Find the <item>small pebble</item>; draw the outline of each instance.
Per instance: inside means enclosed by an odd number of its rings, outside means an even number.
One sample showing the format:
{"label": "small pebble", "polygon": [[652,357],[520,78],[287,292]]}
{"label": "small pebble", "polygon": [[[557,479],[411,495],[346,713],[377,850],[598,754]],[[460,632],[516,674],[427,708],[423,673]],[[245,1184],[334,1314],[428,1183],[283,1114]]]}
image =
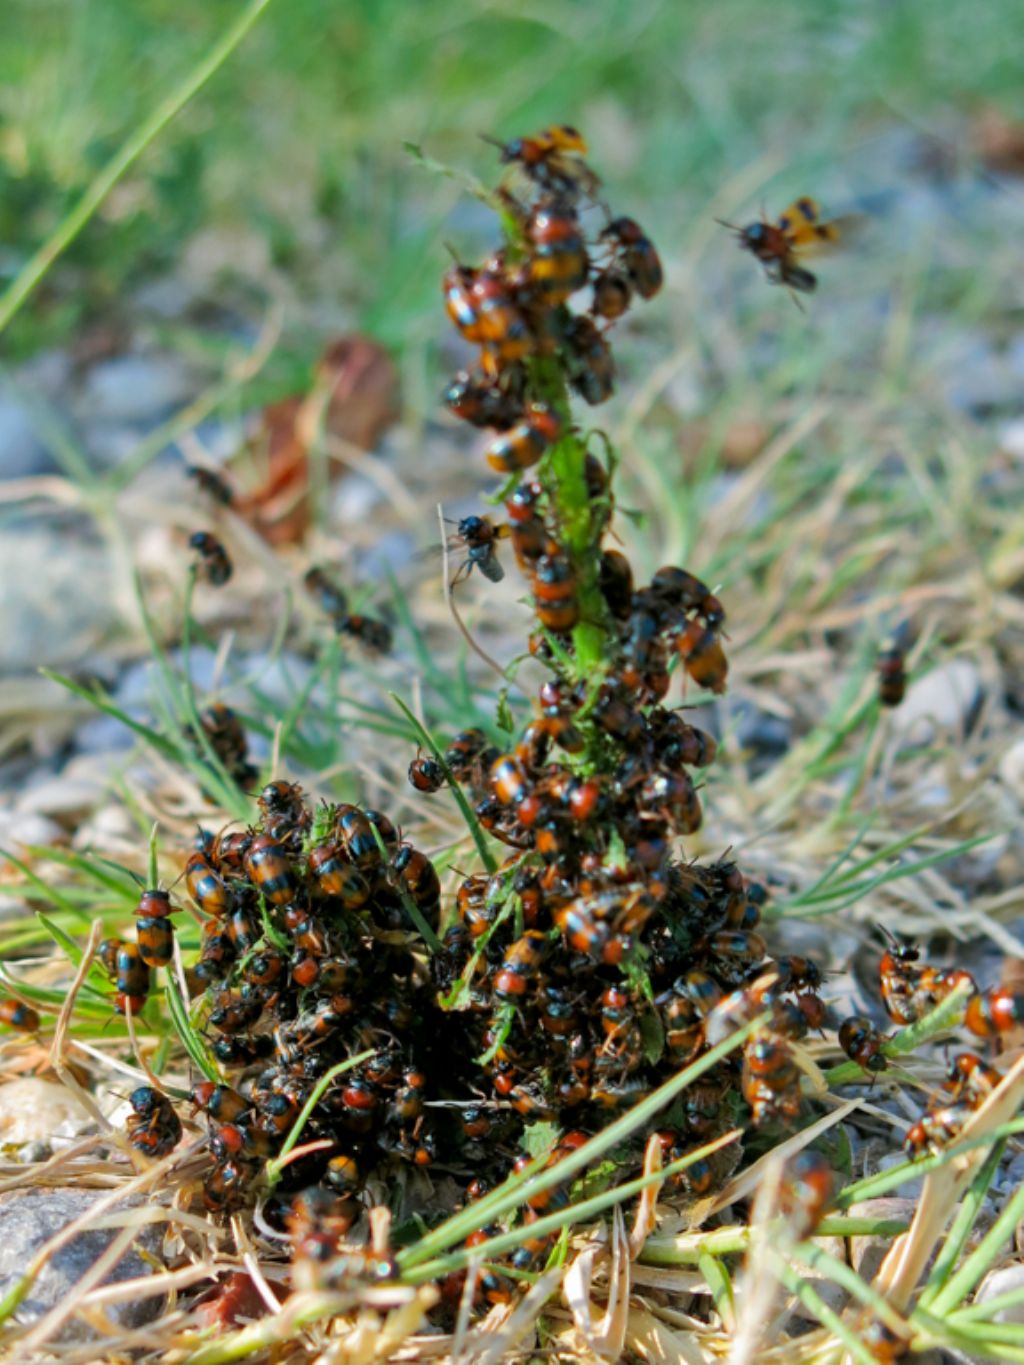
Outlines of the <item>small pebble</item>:
{"label": "small pebble", "polygon": [[[893,1242],[892,1236],[865,1235],[849,1237],[850,1260],[854,1268],[863,1279],[870,1283],[875,1277]],[[864,1218],[898,1220],[909,1224],[916,1210],[916,1200],[898,1197],[878,1197],[853,1204],[845,1211],[850,1218]]]}
{"label": "small pebble", "polygon": [[961,735],[970,728],[970,723],[981,700],[983,690],[979,669],[967,659],[954,659],[935,668],[911,684],[902,703],[891,711],[891,723],[895,734],[906,742],[916,744],[930,744],[942,731]]}
{"label": "small pebble", "polygon": [[17,853],[19,848],[23,850],[32,845],[40,846],[51,844],[63,838],[63,831],[58,824],[44,815],[31,811],[18,811],[7,809],[0,809],[0,845]]}
{"label": "small pebble", "polygon": [[104,793],[102,781],[74,777],[65,772],[59,776],[51,777],[47,776],[23,792],[17,802],[17,811],[43,816],[68,817],[84,813],[94,806]]}
{"label": "small pebble", "polygon": [[[990,1272],[984,1279],[978,1289],[974,1302],[980,1304],[1007,1293],[1024,1291],[1024,1265],[1017,1263]],[[1024,1324],[1024,1300],[995,1311],[991,1320],[996,1323],[1013,1324]]]}
{"label": "small pebble", "polygon": [[144,355],[122,355],[101,362],[92,367],[77,405],[80,418],[113,422],[142,422],[163,418],[194,395],[195,382],[180,359],[172,354],[151,353]]}
{"label": "small pebble", "polygon": [[92,1117],[84,1110],[70,1090],[63,1086],[30,1075],[7,1082],[0,1087],[0,1142],[11,1146],[45,1140],[74,1138],[93,1122]]}

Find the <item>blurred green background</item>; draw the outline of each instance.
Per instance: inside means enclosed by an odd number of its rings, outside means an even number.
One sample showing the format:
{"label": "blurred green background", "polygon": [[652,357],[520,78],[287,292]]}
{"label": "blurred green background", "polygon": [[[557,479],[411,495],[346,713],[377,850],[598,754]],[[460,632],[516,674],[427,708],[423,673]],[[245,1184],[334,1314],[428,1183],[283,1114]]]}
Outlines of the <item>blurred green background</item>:
{"label": "blurred green background", "polygon": [[[490,174],[494,157],[476,135],[528,133],[553,120],[583,127],[617,201],[640,213],[668,257],[684,250],[696,224],[707,225],[711,212],[785,203],[795,192],[812,192],[831,204],[892,191],[890,172],[879,178],[874,145],[887,129],[910,128],[942,136],[951,119],[987,104],[1020,114],[1024,8],[1012,0],[946,4],[885,0],[680,3],[667,0],[559,0],[501,4],[472,0],[276,0],[236,55],[132,170],[18,321],[5,343],[15,356],[52,341],[98,308],[115,307],[122,291],[180,261],[197,233],[215,226],[239,235],[238,273],[258,281],[276,266],[301,298],[352,305],[361,324],[400,348],[436,330],[436,277],[460,188],[413,165],[402,142],[480,174]],[[0,53],[0,271],[6,281],[51,230],[115,148],[242,11],[236,0],[7,0]]]}

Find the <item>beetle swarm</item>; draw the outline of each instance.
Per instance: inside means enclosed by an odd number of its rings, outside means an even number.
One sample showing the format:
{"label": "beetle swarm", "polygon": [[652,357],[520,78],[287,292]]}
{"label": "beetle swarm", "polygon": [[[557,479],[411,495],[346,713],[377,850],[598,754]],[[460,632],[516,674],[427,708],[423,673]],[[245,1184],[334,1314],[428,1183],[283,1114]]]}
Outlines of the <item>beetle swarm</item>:
{"label": "beetle swarm", "polygon": [[[700,774],[715,758],[716,742],[666,703],[674,669],[714,694],[725,690],[724,605],[698,576],[671,564],[637,587],[626,555],[607,544],[615,513],[611,466],[590,452],[570,421],[569,391],[596,405],[613,393],[615,368],[607,335],[636,299],[650,299],[663,283],[658,253],[640,226],[603,208],[580,135],[564,127],[507,145],[502,160],[517,165],[527,193],[498,192],[508,240],[480,270],[455,264],[443,280],[448,316],[479,353],[478,367],[459,372],[445,395],[452,412],[491,434],[485,455],[492,470],[513,476],[500,493],[507,522],[473,528],[482,567],[505,538],[528,585],[536,621],[529,652],[546,671],[533,718],[505,753],[477,729],[457,734],[442,752],[414,756],[409,778],[421,794],[458,782],[473,804],[478,823],[509,850],[499,869],[465,876],[446,908],[435,868],[383,815],[351,804],[310,807],[300,787],[279,780],[264,787],[253,827],[218,836],[202,830],[184,871],[188,892],[204,920],[202,948],[185,977],[224,1082],[199,1082],[192,1111],[207,1116],[211,1161],[201,1188],[206,1209],[219,1214],[255,1204],[265,1173],[328,1071],[369,1049],[373,1055],[332,1078],[313,1106],[266,1215],[290,1232],[301,1283],[330,1288],[356,1271],[373,1282],[395,1274],[389,1257],[341,1250],[370,1193],[388,1188],[402,1168],[443,1169],[471,1201],[514,1169],[532,1123],[558,1125],[548,1160],[556,1162],[735,1027],[767,1009],[772,1021],[674,1105],[659,1136],[667,1157],[677,1157],[733,1126],[744,1107],[755,1124],[793,1121],[802,1107],[793,1043],[824,1020],[820,971],[800,958],[771,962],[757,928],[765,895],[731,860],[686,861],[675,842],[701,827]],[[108,942],[103,951],[124,1011],[144,1004],[151,969],[170,962],[174,906],[166,892],[146,891],[137,910],[137,943]],[[245,736],[226,707],[211,708],[202,723],[232,771],[247,771]],[[131,1130],[141,1151],[161,1152],[173,1126],[163,1106],[147,1093]],[[691,1194],[707,1193],[739,1159],[736,1145],[674,1180]],[[510,1299],[514,1282],[495,1268],[479,1276],[478,1300],[485,1304]],[[527,1239],[509,1259],[518,1272],[542,1265],[552,1238]],[[558,1187],[523,1208],[526,1223],[568,1201]],[[445,1283],[446,1303],[457,1304],[462,1275]],[[570,304],[586,288],[586,308]]]}

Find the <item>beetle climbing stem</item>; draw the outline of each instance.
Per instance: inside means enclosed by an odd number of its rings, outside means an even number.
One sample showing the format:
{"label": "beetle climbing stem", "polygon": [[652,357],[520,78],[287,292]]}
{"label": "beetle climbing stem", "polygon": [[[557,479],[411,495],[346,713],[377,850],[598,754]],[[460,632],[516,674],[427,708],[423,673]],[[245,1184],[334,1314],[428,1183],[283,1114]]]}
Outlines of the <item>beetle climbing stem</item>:
{"label": "beetle climbing stem", "polygon": [[531,364],[531,379],[536,390],[563,421],[563,433],[541,466],[539,473],[576,574],[580,619],[572,631],[577,679],[591,678],[603,668],[608,630],[608,607],[599,589],[600,529],[595,525],[586,475],[586,451],[584,443],[574,428],[566,383],[557,363],[546,358],[537,358]]}

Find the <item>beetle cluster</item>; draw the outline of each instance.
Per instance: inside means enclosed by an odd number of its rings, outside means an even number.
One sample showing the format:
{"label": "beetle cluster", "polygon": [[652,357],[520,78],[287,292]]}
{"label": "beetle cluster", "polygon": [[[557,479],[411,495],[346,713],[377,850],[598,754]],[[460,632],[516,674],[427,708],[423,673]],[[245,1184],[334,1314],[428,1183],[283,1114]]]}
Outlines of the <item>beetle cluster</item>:
{"label": "beetle cluster", "polygon": [[[480,347],[478,369],[459,373],[446,394],[455,414],[493,433],[486,460],[498,474],[531,474],[502,490],[505,521],[464,517],[455,537],[487,579],[501,578],[497,546],[506,539],[529,586],[536,624],[529,650],[547,670],[532,720],[504,752],[480,730],[464,730],[441,752],[416,754],[408,776],[419,793],[458,783],[482,828],[508,849],[500,868],[464,877],[443,914],[437,872],[383,814],[348,804],[310,809],[299,787],[276,781],[263,790],[254,828],[200,837],[184,871],[188,892],[204,920],[201,951],[184,974],[228,1083],[200,1082],[192,1100],[210,1124],[206,1207],[218,1212],[240,1206],[303,1115],[303,1152],[283,1169],[283,1190],[298,1190],[285,1217],[309,1284],[327,1288],[353,1271],[338,1243],[354,1221],[365,1181],[399,1167],[439,1165],[462,1180],[467,1202],[522,1163],[527,1128],[540,1120],[561,1130],[548,1160],[556,1162],[739,1024],[762,1020],[744,1049],[708,1072],[664,1119],[659,1139],[668,1158],[682,1156],[732,1125],[745,1100],[755,1123],[792,1121],[802,1108],[793,1048],[808,1029],[822,1026],[821,972],[800,958],[771,961],[758,928],[766,893],[725,856],[707,864],[683,858],[676,842],[701,827],[700,772],[715,759],[716,741],[666,704],[673,672],[716,694],[726,689],[722,602],[698,576],[671,564],[638,587],[625,554],[604,544],[615,512],[608,470],[571,428],[566,392],[597,404],[611,396],[614,370],[607,332],[636,296],[650,298],[663,282],[656,248],[632,219],[612,217],[599,202],[580,134],[564,126],[502,147],[502,160],[520,167],[531,195],[499,191],[509,241],[479,269],[455,264],[444,278],[448,312],[465,339]],[[139,910],[139,944],[119,947],[111,962],[128,1009],[141,1004],[153,941],[171,932],[166,893],[148,892]],[[345,596],[321,570],[311,570],[305,585],[339,630],[359,634]],[[561,448],[586,508],[584,534],[567,529],[565,489],[552,468]],[[737,1156],[694,1162],[678,1182],[695,1195],[709,1191]],[[492,1265],[478,1278],[479,1299],[493,1304],[512,1296],[512,1279]],[[534,1269],[551,1244],[526,1229],[510,1269]],[[525,1224],[568,1202],[564,1187],[526,1195]],[[577,630],[590,626],[602,634],[600,667],[587,667],[577,651]],[[378,1252],[357,1255],[363,1280],[388,1280],[393,1264]],[[587,310],[574,313],[569,300],[589,286]],[[599,212],[603,222],[589,241],[582,220]],[[127,971],[130,948],[141,958],[140,975]]]}
{"label": "beetle cluster", "polygon": [[199,959],[186,972],[190,989],[205,992],[211,1050],[223,1067],[247,1069],[240,1089],[195,1096],[217,1126],[210,1143],[218,1162],[205,1190],[211,1208],[229,1207],[292,1128],[319,1079],[334,1065],[370,1048],[374,1056],[336,1078],[320,1097],[305,1129],[310,1140],[326,1139],[321,1161],[302,1166],[303,1178],[320,1177],[347,1193],[360,1187],[364,1173],[383,1156],[425,1165],[435,1159],[439,1140],[424,1111],[434,1036],[421,1025],[433,1002],[429,978],[422,964],[420,930],[433,931],[440,913],[440,883],[430,859],[403,839],[387,815],[350,804],[326,805],[312,812],[297,785],[275,781],[262,790],[258,826],[217,837],[203,831],[184,871],[189,893],[205,919]]}
{"label": "beetle cluster", "polygon": [[[1024,1025],[1024,995],[1002,987],[982,992],[972,974],[963,968],[941,968],[921,961],[920,948],[887,935],[888,942],[879,962],[879,988],[884,1009],[894,1023],[903,1026],[915,1023],[958,990],[964,994],[963,1027],[974,1036],[991,1042]],[[966,1122],[1003,1079],[1003,1074],[970,1051],[954,1056],[942,1087],[927,1106],[922,1118],[907,1131],[904,1147],[911,1156],[938,1149],[955,1140]],[[852,1059],[870,1073],[885,1070],[889,1064],[882,1048],[887,1040],[866,1018],[856,1016],[843,1021],[838,1032],[839,1043]]]}
{"label": "beetle cluster", "polygon": [[[459,371],[444,395],[451,412],[474,425],[496,431],[486,451],[487,464],[498,473],[512,474],[534,466],[561,435],[565,422],[530,382],[529,361],[549,357],[561,364],[571,389],[591,405],[605,402],[614,389],[614,364],[606,332],[627,311],[634,297],[650,298],[661,289],[663,274],[656,249],[634,219],[606,215],[596,239],[588,242],[580,211],[585,202],[596,210],[596,178],[582,159],[587,144],[574,128],[549,128],[535,138],[517,140],[502,147],[502,160],[519,165],[533,193],[523,201],[504,188],[500,193],[503,212],[515,226],[516,244],[509,243],[478,268],[456,263],[444,274],[443,287],[448,315],[465,340],[480,347],[478,369]],[[589,308],[577,314],[570,309],[569,299],[589,285]]]}
{"label": "beetle cluster", "polygon": [[[657,249],[633,220],[605,215],[596,239],[588,242],[580,214],[599,209],[581,135],[561,126],[502,147],[502,160],[517,165],[532,191],[527,201],[499,191],[510,240],[481,269],[453,265],[443,279],[448,314],[465,339],[480,346],[479,369],[456,376],[445,397],[457,416],[497,431],[486,460],[498,474],[539,468],[503,494],[505,521],[465,517],[455,540],[492,580],[500,541],[507,540],[530,589],[537,625],[529,650],[553,675],[540,687],[538,712],[512,749],[500,753],[479,729],[458,734],[443,756],[414,758],[409,779],[422,792],[451,779],[467,790],[481,826],[514,851],[495,875],[466,877],[433,969],[450,1003],[469,1014],[468,1031],[488,1067],[495,1099],[525,1117],[593,1127],[637,1100],[706,1045],[706,1018],[732,994],[769,979],[754,1004],[787,1016],[790,1032],[805,1018],[793,998],[816,990],[782,967],[769,978],[765,943],[756,931],[762,896],[729,860],[703,865],[674,857],[673,841],[701,827],[698,775],[715,757],[716,741],[665,705],[674,664],[696,684],[718,694],[726,689],[727,663],[720,639],[725,610],[708,585],[682,567],[667,565],[638,587],[626,555],[602,544],[615,512],[608,471],[571,430],[567,410],[550,395],[571,390],[592,404],[610,397],[614,370],[607,332],[636,296],[649,299],[662,285]],[[566,543],[563,493],[549,451],[567,441],[585,490],[590,544]],[[604,636],[600,669],[579,667],[573,631],[587,618],[581,581],[590,578]],[[729,1116],[704,1091],[678,1141],[700,1142]],[[768,1105],[763,1097],[783,1084],[763,1067],[754,1117],[792,1117],[794,1105]],[[574,314],[568,303],[585,285],[591,288],[586,312]],[[705,1186],[714,1176],[697,1167],[689,1183]]]}

